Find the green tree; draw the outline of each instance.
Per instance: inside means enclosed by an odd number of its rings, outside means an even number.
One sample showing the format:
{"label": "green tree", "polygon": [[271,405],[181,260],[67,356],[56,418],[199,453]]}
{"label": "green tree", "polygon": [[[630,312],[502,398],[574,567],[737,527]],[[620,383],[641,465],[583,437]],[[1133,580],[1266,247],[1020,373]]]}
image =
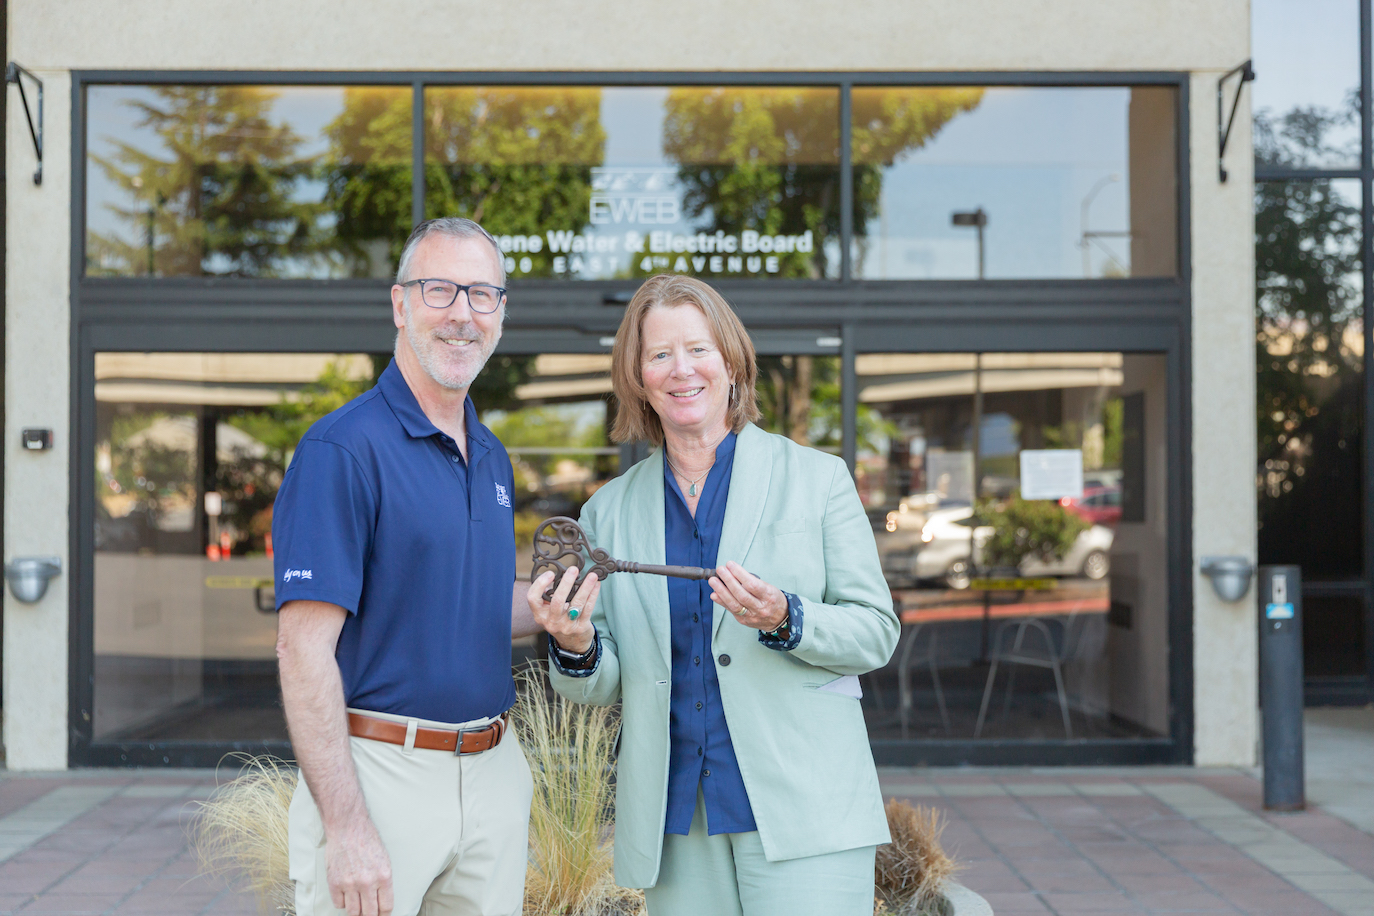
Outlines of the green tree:
{"label": "green tree", "polygon": [[337,219],[334,256],[344,258],[350,275],[381,277],[393,275],[402,247],[412,228],[412,93],[399,87],[350,87],[344,90],[344,109],[325,129],[331,145],[322,172],[326,185],[325,204]]}
{"label": "green tree", "polygon": [[124,141],[111,141],[115,151],[109,156],[91,155],[97,166],[134,200],[132,206],[109,205],[129,230],[127,234],[92,234],[88,240],[88,269],[92,274],[182,276],[192,275],[275,276],[282,272],[290,259],[310,254],[317,246],[316,220],[321,216],[321,205],[295,199],[296,183],[311,174],[315,163],[298,154],[302,139],[286,125],[272,122],[270,112],[277,93],[255,86],[161,86],[150,89],[154,100],[131,99],[126,102],[141,113],[136,127],[149,130],[162,146],[160,154]]}
{"label": "green tree", "polygon": [[[1360,488],[1362,409],[1361,400],[1362,352],[1359,201],[1344,198],[1335,182],[1323,181],[1260,182],[1256,189],[1257,314],[1256,319],[1259,539],[1261,561],[1300,563],[1309,574],[1348,574],[1361,568]],[[1323,138],[1350,113],[1299,108],[1277,119],[1262,115],[1256,119],[1256,152],[1260,162],[1301,167],[1323,160],[1334,151]],[[1347,536],[1330,538],[1330,531],[1343,531]]]}
{"label": "green tree", "polygon": [[1122,457],[1124,437],[1124,398],[1114,397],[1104,401],[1102,413],[1103,437],[1102,468],[1120,469],[1122,465]]}
{"label": "green tree", "polygon": [[[479,222],[494,235],[542,235],[547,228],[580,229],[587,224],[591,187],[591,169],[602,162],[605,134],[600,123],[600,89],[503,87],[433,87],[425,92],[425,212],[428,217],[463,216]],[[357,252],[374,256],[379,239],[387,239],[388,264],[395,265],[412,227],[410,158],[412,146],[411,97],[408,91],[362,86],[346,91],[344,110],[327,129],[331,142],[328,204],[338,213],[338,237]],[[545,241],[539,252],[521,253],[535,264],[524,276],[552,276],[553,258]]]}
{"label": "green tree", "polygon": [[813,232],[813,253],[780,254],[781,276],[818,278],[826,275],[824,240],[839,233],[839,95],[835,90],[807,88],[681,88],[670,91],[665,106],[663,152],[679,165],[679,181],[684,187],[684,211],[700,221],[699,231],[738,234],[747,229],[766,235]]}
{"label": "green tree", "polygon": [[247,434],[265,446],[279,468],[284,471],[301,439],[315,422],[373,387],[376,378],[350,375],[342,361],[333,359],[326,366],[317,380],[288,395],[284,394],[277,404],[258,409],[243,408],[223,417],[223,421]]}
{"label": "green tree", "polygon": [[990,501],[980,503],[977,512],[979,524],[991,526],[993,530],[982,548],[983,564],[988,567],[1018,567],[1025,559],[1034,558],[1047,562],[1059,561],[1073,545],[1079,535],[1092,526],[1087,521],[1063,508],[1054,500],[1025,500],[1016,495],[1000,504]]}
{"label": "green tree", "polygon": [[[494,235],[541,235],[549,227],[578,231],[588,223],[592,169],[604,160],[605,131],[600,122],[601,90],[593,88],[501,87],[448,87],[427,90],[425,115],[426,213],[432,216],[463,216],[479,222]],[[525,253],[535,266],[522,276],[552,276],[553,257],[544,236],[540,251]]]}
{"label": "green tree", "polygon": [[[756,390],[761,415],[760,427],[785,436],[800,444],[837,451],[841,445],[843,431],[841,405],[840,360],[832,356],[785,355],[757,357],[759,372]],[[896,426],[869,405],[859,404],[857,414],[857,437],[860,447],[880,451],[885,447],[881,443],[896,433]]]}
{"label": "green tree", "polygon": [[883,170],[890,167],[934,138],[948,122],[960,114],[975,109],[982,101],[984,89],[971,87],[870,88],[853,90],[852,158],[854,170],[854,232],[863,246],[869,222],[878,216],[882,187]]}
{"label": "green tree", "polygon": [[535,355],[494,354],[472,384],[469,393],[478,410],[515,410],[524,403],[516,397],[516,389],[530,380],[534,373]]}
{"label": "green tree", "polygon": [[[669,93],[664,129],[664,153],[679,164],[679,181],[686,187],[685,208],[703,230],[736,233],[749,229],[767,234],[813,232],[814,252],[781,254],[781,276],[819,278],[835,273],[823,242],[838,237],[840,225],[839,178],[839,95],[835,90],[807,88],[681,88]],[[953,116],[977,106],[983,97],[981,88],[855,90],[853,94],[853,162],[855,170],[855,230],[859,235],[876,212],[881,190],[881,170],[903,154],[927,143]]]}
{"label": "green tree", "polygon": [[195,417],[185,413],[171,413],[161,410],[136,410],[117,414],[112,418],[107,446],[110,458],[108,471],[98,473],[97,492],[106,493],[111,491],[131,497],[135,510],[146,513],[148,518],[155,520],[170,507],[195,501],[196,455],[177,434],[189,435],[188,443],[194,441]]}

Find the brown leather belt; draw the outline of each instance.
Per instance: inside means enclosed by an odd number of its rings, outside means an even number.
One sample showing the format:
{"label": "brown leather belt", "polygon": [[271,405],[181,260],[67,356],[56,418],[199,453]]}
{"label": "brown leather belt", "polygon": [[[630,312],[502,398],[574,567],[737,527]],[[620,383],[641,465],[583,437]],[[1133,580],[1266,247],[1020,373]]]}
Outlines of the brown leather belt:
{"label": "brown leather belt", "polygon": [[[471,729],[440,729],[416,727],[414,747],[431,750],[441,750],[465,755],[482,752],[498,746],[507,728],[508,713],[484,726]],[[407,724],[353,713],[348,713],[349,733],[353,736],[405,746],[408,728]]]}

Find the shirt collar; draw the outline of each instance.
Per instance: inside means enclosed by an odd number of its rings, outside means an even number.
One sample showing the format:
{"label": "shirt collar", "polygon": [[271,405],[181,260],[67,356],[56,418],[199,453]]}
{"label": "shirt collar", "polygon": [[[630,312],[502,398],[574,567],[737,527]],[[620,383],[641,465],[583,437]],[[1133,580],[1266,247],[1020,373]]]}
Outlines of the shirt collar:
{"label": "shirt collar", "polygon": [[[712,470],[724,460],[730,459],[734,452],[737,437],[735,432],[729,430],[725,437],[718,445],[715,451],[715,461],[712,466]],[[672,474],[669,463],[665,459],[663,463],[665,479],[670,478]],[[666,443],[662,448],[666,459]]]}
{"label": "shirt collar", "polygon": [[736,433],[730,430],[715,451],[715,459],[718,462],[732,455],[735,448],[736,440]]}
{"label": "shirt collar", "polygon": [[[415,438],[428,438],[442,433],[426,416],[393,358],[381,375],[377,384],[391,409],[410,437]],[[491,450],[490,434],[480,422],[470,394],[464,401],[465,430],[470,443],[475,443],[485,450]]]}

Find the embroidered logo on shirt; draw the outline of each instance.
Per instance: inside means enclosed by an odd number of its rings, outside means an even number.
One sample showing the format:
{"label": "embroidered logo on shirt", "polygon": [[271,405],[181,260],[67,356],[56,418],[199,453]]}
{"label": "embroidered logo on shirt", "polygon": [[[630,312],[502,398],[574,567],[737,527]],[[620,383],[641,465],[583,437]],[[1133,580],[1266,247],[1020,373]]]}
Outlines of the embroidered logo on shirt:
{"label": "embroidered logo on shirt", "polygon": [[509,495],[505,487],[498,483],[495,484],[497,504],[503,507],[510,508],[511,504]]}
{"label": "embroidered logo on shirt", "polygon": [[309,569],[287,569],[284,574],[283,579],[283,583],[289,583],[292,579],[313,580],[313,571]]}

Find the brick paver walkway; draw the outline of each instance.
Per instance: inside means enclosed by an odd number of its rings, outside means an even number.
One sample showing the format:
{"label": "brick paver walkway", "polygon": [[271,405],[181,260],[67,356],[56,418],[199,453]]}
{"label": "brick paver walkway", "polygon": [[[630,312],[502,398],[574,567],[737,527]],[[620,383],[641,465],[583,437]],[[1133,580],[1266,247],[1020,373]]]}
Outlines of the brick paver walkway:
{"label": "brick paver walkway", "polygon": [[1320,810],[1274,816],[1261,810],[1261,784],[1251,776],[1233,771],[1160,770],[1111,771],[1069,769],[1030,771],[884,771],[885,793],[941,808],[949,817],[944,846],[966,866],[959,880],[985,897],[997,914],[1218,914],[1256,916],[1374,916],[1374,837]]}
{"label": "brick paver walkway", "polygon": [[[942,809],[948,817],[945,844],[965,866],[961,881],[987,898],[996,914],[1220,914],[1254,916],[1374,916],[1374,837],[1320,810],[1286,815],[1269,815],[1260,808],[1260,784],[1246,772],[1159,769],[883,770],[884,793]],[[197,873],[186,839],[195,804],[214,785],[212,775],[199,771],[82,771],[58,775],[8,774],[0,778],[0,913],[99,914],[247,914],[255,912],[253,900]]]}

